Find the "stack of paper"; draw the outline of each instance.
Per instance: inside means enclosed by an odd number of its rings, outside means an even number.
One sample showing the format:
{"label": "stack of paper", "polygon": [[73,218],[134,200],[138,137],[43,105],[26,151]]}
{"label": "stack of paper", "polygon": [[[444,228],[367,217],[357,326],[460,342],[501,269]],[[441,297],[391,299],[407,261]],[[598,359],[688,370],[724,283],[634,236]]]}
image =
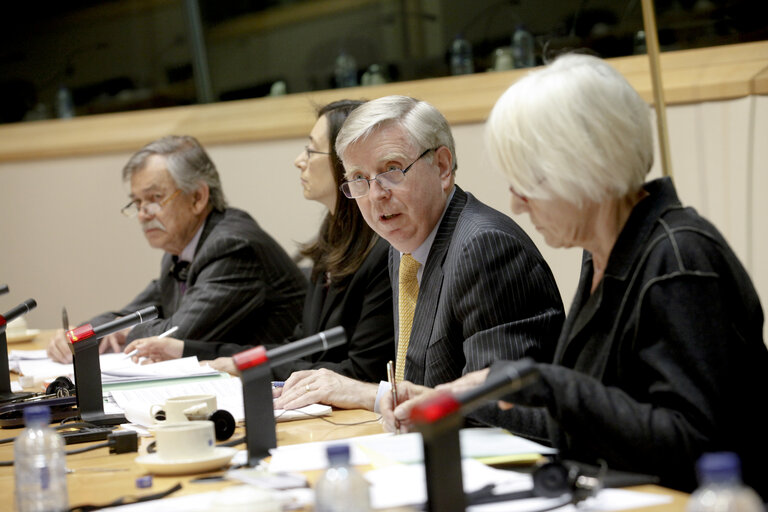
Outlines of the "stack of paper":
{"label": "stack of paper", "polygon": [[[202,367],[195,356],[145,365],[135,363],[120,353],[104,354],[99,357],[103,384],[185,378],[189,377],[219,375],[217,371],[206,365]],[[55,362],[46,357],[44,351],[23,351],[32,353],[20,356],[12,355],[14,361],[18,360],[19,371],[26,376],[32,376],[39,380],[65,375],[72,376],[74,372],[73,364],[63,364]]]}

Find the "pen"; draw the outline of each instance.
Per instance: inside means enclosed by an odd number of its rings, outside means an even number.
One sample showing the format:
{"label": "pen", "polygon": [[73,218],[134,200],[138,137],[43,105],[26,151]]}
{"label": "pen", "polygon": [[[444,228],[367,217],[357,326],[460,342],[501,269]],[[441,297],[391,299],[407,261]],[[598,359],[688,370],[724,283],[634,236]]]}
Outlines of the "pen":
{"label": "pen", "polygon": [[68,314],[66,308],[67,307],[62,307],[62,325],[65,332],[70,329],[69,328],[69,323]]}
{"label": "pen", "polygon": [[[389,383],[391,388],[393,403],[393,417],[394,415],[394,410],[398,405],[398,399],[397,390],[394,373],[394,366],[391,360],[387,364],[387,374]],[[400,434],[400,427],[399,420],[395,419],[395,434]]]}
{"label": "pen", "polygon": [[[179,327],[175,326],[157,336],[159,337],[157,338],[163,338],[168,336],[172,334],[177,331]],[[138,354],[138,349],[135,349],[129,353],[125,355],[123,359],[128,359],[133,357]]]}
{"label": "pen", "polygon": [[280,388],[284,387],[285,383],[285,381],[272,381],[272,387],[275,388]]}

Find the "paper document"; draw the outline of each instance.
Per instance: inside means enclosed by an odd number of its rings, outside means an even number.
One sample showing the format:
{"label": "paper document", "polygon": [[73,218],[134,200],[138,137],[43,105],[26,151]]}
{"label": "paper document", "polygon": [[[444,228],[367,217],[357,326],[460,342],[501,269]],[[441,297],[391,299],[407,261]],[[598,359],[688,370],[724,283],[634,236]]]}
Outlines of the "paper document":
{"label": "paper document", "polygon": [[[125,413],[127,419],[133,423],[145,426],[151,426],[154,422],[151,417],[150,412],[151,405],[163,405],[166,399],[171,397],[188,395],[213,394],[217,396],[217,408],[226,410],[232,414],[236,421],[242,422],[245,416],[244,410],[241,379],[237,377],[232,377],[194,382],[151,387],[129,390],[112,390],[112,397]],[[329,406],[320,404],[313,404],[297,410],[275,410],[275,421],[288,421],[298,419],[306,419],[313,416],[320,416],[329,415],[333,409]]]}
{"label": "paper document", "polygon": [[[270,471],[304,471],[327,468],[325,448],[329,444],[347,442],[351,449],[351,464],[356,465],[371,465],[379,467],[397,463],[417,463],[423,461],[423,445],[420,433],[410,433],[401,435],[383,434],[356,437],[338,441],[308,443],[297,445],[282,446],[273,450],[270,465]],[[460,430],[461,453],[464,458],[484,458],[489,456],[512,455],[527,455],[554,454],[556,450],[511,434],[503,429],[489,428],[469,428]]]}
{"label": "paper document", "polygon": [[[364,476],[371,484],[370,494],[372,508],[391,508],[418,505],[426,502],[427,495],[423,464],[405,465],[377,469],[367,472]],[[475,491],[487,485],[493,485],[496,494],[531,490],[533,486],[531,475],[507,470],[494,469],[473,459],[463,459],[462,464],[462,476],[465,493]],[[638,508],[672,502],[672,498],[668,496],[617,489],[604,489],[595,497],[591,498],[578,509],[570,504],[554,510],[566,512],[585,510],[604,512]],[[561,502],[564,498],[528,498],[468,507],[466,511],[477,512],[523,512],[544,510]]]}
{"label": "paper document", "polygon": [[[123,353],[112,353],[110,354],[102,354],[99,358],[102,376],[102,383],[133,382],[151,380],[173,379],[207,375],[218,375],[217,371],[207,366],[201,366],[195,356],[170,360],[152,364],[142,365],[135,363],[129,359],[125,359]],[[41,380],[47,378],[65,375],[72,376],[74,372],[73,364],[63,364],[55,362],[47,358],[41,359],[29,359],[25,357],[18,360],[20,372],[25,375],[30,375]]]}

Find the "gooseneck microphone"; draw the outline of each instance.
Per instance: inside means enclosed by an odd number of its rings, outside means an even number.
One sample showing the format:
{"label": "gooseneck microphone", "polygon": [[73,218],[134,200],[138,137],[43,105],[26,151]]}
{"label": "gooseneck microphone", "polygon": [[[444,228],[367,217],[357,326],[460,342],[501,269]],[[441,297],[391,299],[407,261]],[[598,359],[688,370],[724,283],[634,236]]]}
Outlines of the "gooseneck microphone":
{"label": "gooseneck microphone", "polygon": [[343,327],[338,326],[308,337],[268,350],[261,346],[255,347],[233,355],[233,361],[237,367],[241,371],[269,360],[270,366],[276,366],[292,360],[298,359],[314,353],[327,350],[346,343],[346,335]]}
{"label": "gooseneck microphone", "polygon": [[469,391],[455,395],[448,393],[440,393],[413,408],[410,415],[411,420],[422,435],[427,493],[427,512],[453,512],[464,511],[466,507],[466,499],[463,488],[459,434],[463,421],[463,415],[490,399],[495,399],[520,389],[537,381],[540,373],[531,359],[523,359],[504,366],[502,371],[489,376],[483,384]]}
{"label": "gooseneck microphone", "polygon": [[[34,299],[29,299],[0,316],[0,403],[28,397],[34,394],[28,392],[24,393],[14,392],[11,389],[6,333],[7,323],[35,308],[38,305]],[[0,286],[0,294],[4,293],[8,291],[7,284]]]}
{"label": "gooseneck microphone", "polygon": [[0,315],[0,329],[4,329],[6,324],[23,315],[34,309],[38,305],[34,299],[27,299],[27,300],[8,311],[2,315]]}
{"label": "gooseneck microphone", "polygon": [[103,404],[101,375],[98,348],[100,338],[131,326],[157,318],[159,314],[158,307],[151,306],[96,327],[87,324],[68,331],[66,335],[70,342],[69,347],[73,354],[76,393],[80,415],[82,421],[102,425],[114,425],[127,422],[123,414],[105,414]]}
{"label": "gooseneck microphone", "polygon": [[243,389],[248,465],[255,467],[261,459],[269,455],[269,450],[276,447],[276,432],[271,381],[272,376],[271,367],[344,344],[346,340],[346,334],[342,326],[338,326],[314,335],[268,350],[261,346],[245,350],[233,356],[233,361],[240,372]]}
{"label": "gooseneck microphone", "polygon": [[151,306],[95,327],[90,324],[86,324],[68,331],[66,335],[71,343],[79,342],[94,337],[98,339],[126,328],[147,321],[155,319],[160,315],[157,306]]}

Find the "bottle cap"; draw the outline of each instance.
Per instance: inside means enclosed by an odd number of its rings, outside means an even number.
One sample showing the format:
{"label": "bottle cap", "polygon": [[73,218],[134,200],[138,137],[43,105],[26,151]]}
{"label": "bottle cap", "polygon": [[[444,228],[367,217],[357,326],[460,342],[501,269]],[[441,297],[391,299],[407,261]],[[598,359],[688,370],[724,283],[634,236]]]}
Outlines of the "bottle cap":
{"label": "bottle cap", "polygon": [[327,457],[330,465],[339,465],[348,464],[350,459],[350,450],[349,445],[345,444],[334,444],[332,445],[328,445],[326,448]]}
{"label": "bottle cap", "polygon": [[29,423],[39,422],[47,424],[50,422],[51,413],[50,412],[50,407],[47,405],[37,405],[33,406],[24,408],[24,420],[25,424],[31,424]]}
{"label": "bottle cap", "polygon": [[152,475],[144,475],[136,478],[135,482],[135,486],[142,489],[152,487],[153,483]]}
{"label": "bottle cap", "polygon": [[740,460],[737,454],[732,452],[716,452],[714,453],[706,453],[697,461],[697,469],[699,480],[701,483],[734,479],[735,478],[740,479],[741,475]]}

